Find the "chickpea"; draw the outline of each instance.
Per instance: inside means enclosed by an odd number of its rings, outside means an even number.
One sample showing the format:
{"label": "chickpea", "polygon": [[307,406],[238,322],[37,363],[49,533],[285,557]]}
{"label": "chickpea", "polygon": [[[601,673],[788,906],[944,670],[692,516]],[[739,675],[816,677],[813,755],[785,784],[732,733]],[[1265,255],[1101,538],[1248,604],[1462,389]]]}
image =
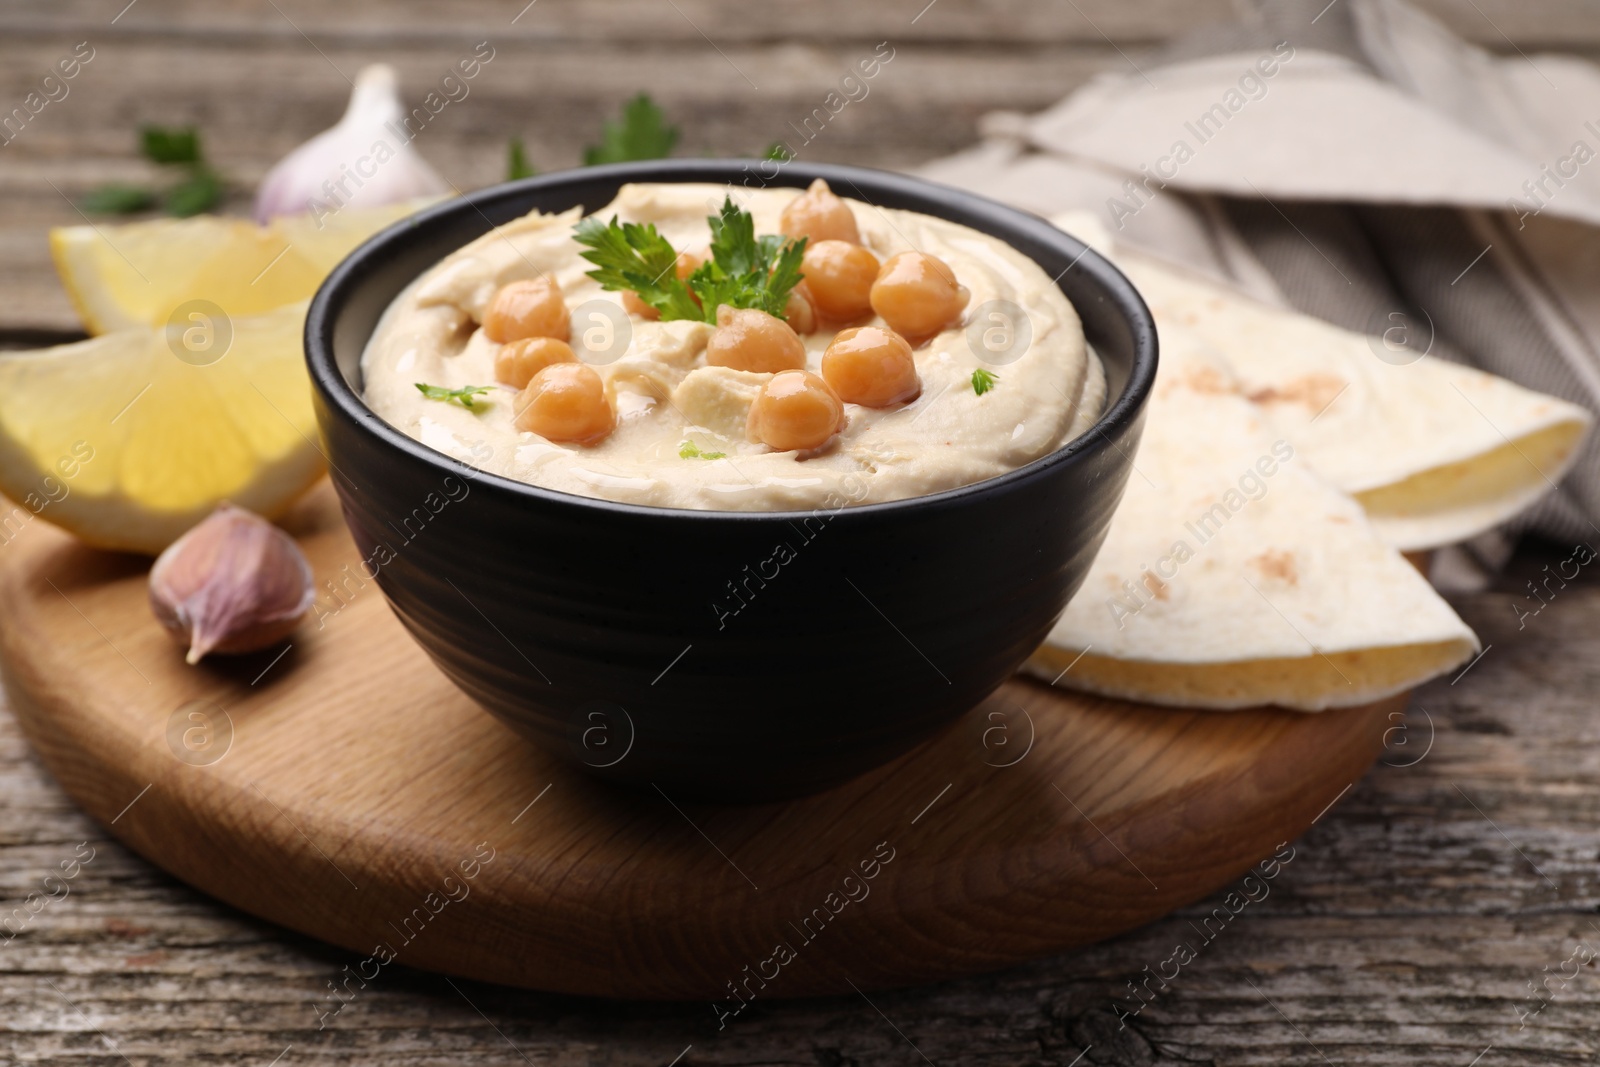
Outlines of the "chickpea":
{"label": "chickpea", "polygon": [[792,237],[805,237],[813,244],[828,240],[841,241],[859,245],[861,240],[854,215],[848,205],[834,194],[824,180],[819,178],[784,208],[780,218],[780,229],[783,234]]}
{"label": "chickpea", "polygon": [[516,281],[503,286],[494,296],[483,316],[483,330],[490,340],[501,343],[532,337],[547,337],[565,341],[570,340],[570,315],[558,284],[550,277]]}
{"label": "chickpea", "polygon": [[576,361],[575,353],[566,341],[546,337],[532,337],[506,343],[496,352],[494,367],[496,381],[523,389],[539,371],[552,364]]}
{"label": "chickpea", "polygon": [[802,451],[820,448],[842,429],[845,421],[843,403],[830,385],[820,377],[805,370],[791,370],[777,374],[764,386],[752,405],[747,424],[747,433],[750,438],[779,451]]}
{"label": "chickpea", "polygon": [[681,280],[686,280],[702,265],[712,257],[709,248],[703,248],[698,252],[692,252],[686,251],[678,253],[675,270],[676,276]]}
{"label": "chickpea", "polygon": [[802,279],[790,292],[785,310],[785,319],[797,334],[807,334],[815,332],[818,326],[816,309],[814,299],[806,282]]}
{"label": "chickpea", "polygon": [[836,240],[824,240],[807,246],[802,259],[802,270],[816,309],[822,317],[838,321],[849,321],[866,317],[872,310],[870,293],[879,271],[879,261],[872,252],[858,245]]}
{"label": "chickpea", "polygon": [[921,386],[910,343],[895,331],[872,326],[841,331],[829,345],[821,360],[821,374],[843,401],[878,409],[913,399],[921,392]]}
{"label": "chickpea", "polygon": [[615,426],[615,414],[607,396],[604,382],[595,370],[579,361],[550,364],[538,372],[518,395],[514,404],[516,429],[536,433],[550,441],[592,444],[607,435]]}
{"label": "chickpea", "polygon": [[770,373],[805,368],[806,351],[796,332],[782,320],[757,309],[737,309],[722,304],[717,310],[717,324],[705,347],[707,366],[725,366],[736,370]]}
{"label": "chickpea", "polygon": [[894,256],[884,263],[870,291],[870,306],[889,326],[908,338],[919,339],[930,337],[951,324],[965,307],[970,294],[967,289],[959,284],[951,268],[938,258],[918,252],[905,252]]}
{"label": "chickpea", "polygon": [[[659,311],[642,300],[635,291],[623,291],[622,302],[624,309],[630,313],[652,321],[659,318]],[[680,280],[686,280],[705,260],[705,256],[687,252],[681,252],[677,255],[675,271],[676,277]],[[698,297],[691,292],[691,297],[698,304]]]}
{"label": "chickpea", "polygon": [[655,320],[659,318],[659,311],[642,300],[634,290],[624,290],[622,296],[622,305],[627,312],[648,320]]}

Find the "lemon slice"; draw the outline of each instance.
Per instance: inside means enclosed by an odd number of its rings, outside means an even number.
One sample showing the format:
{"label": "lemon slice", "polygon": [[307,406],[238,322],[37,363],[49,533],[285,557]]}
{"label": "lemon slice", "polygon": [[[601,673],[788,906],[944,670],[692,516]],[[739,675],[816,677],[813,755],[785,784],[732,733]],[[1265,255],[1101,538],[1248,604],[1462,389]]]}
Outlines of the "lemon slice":
{"label": "lemon slice", "polygon": [[54,523],[99,547],[156,554],[225,500],[270,517],[278,515],[324,472],[300,341],[306,301],[242,320],[200,315],[174,328],[134,327],[81,342],[34,351],[0,354],[0,490],[18,509],[0,509],[0,543],[17,535],[31,514]]}
{"label": "lemon slice", "polygon": [[186,301],[207,300],[239,319],[309,298],[332,268],[367,237],[433,201],[412,201],[380,208],[340,211],[314,221],[310,216],[284,217],[265,227],[244,219],[215,216],[153,220],[113,226],[77,226],[51,230],[51,250],[60,276],[90,334],[105,334],[135,326],[162,327]]}

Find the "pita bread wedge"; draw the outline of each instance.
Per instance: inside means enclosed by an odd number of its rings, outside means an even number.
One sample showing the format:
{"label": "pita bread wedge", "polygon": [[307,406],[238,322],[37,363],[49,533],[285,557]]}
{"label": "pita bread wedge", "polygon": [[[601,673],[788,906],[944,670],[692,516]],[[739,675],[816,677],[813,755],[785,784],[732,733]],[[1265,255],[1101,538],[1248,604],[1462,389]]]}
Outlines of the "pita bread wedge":
{"label": "pita bread wedge", "polygon": [[1163,327],[1161,365],[1134,471],[1101,553],[1067,611],[1025,671],[1061,685],[1153,704],[1224,709],[1274,705],[1309,711],[1359,705],[1402,692],[1467,660],[1479,647],[1475,636],[1396,549],[1387,544],[1356,502],[1312,472],[1309,459],[1286,440],[1202,339],[1181,327]]}
{"label": "pita bread wedge", "polygon": [[1386,540],[1404,550],[1420,550],[1461,542],[1502,524],[1555,486],[1575,462],[1592,418],[1584,409],[1472,368],[1385,347],[1382,340],[1344,330],[1310,316],[1262,304],[1190,272],[1114,243],[1096,217],[1080,211],[1053,216],[1055,223],[1110,254],[1145,296],[1162,334],[1180,324],[1199,335],[1220,353],[1250,397],[1265,405],[1276,425],[1326,479],[1356,497]]}

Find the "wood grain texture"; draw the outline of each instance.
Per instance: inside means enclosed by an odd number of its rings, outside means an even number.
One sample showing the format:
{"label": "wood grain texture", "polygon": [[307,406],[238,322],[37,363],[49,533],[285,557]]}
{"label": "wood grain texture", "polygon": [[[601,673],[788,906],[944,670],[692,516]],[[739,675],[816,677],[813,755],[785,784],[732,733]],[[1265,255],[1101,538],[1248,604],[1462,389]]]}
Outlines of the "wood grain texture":
{"label": "wood grain texture", "polygon": [[[718,1001],[733,1015],[745,1001],[875,989],[987,970],[1109,937],[1227,884],[1301,832],[1369,767],[1404,700],[1315,717],[1268,710],[1225,715],[1146,709],[1017,680],[946,733],[906,757],[834,791],[791,803],[728,808],[681,804],[659,790],[630,796],[598,785],[516,738],[452,687],[405,634],[372,584],[346,587],[336,609],[283,645],[244,660],[191,670],[150,613],[142,562],[87,550],[56,529],[38,529],[0,560],[0,656],[12,705],[45,762],[80,804],[125,843],[188,882],[244,909],[381,961],[354,969],[352,996],[396,956],[406,964],[491,981],[570,993]],[[359,558],[324,484],[289,519],[322,584],[356,572]]]}
{"label": "wood grain texture", "polygon": [[646,1004],[525,993],[393,967],[322,1027],[329,984],[362,959],[251,918],[188,889],[116,844],[76,808],[40,765],[9,716],[0,719],[0,916],[22,906],[84,841],[96,851],[63,898],[44,906],[0,952],[0,1063],[86,1065],[212,1063],[381,1065],[602,1063],[632,1067],[687,1065],[947,1064],[994,1065],[1266,1065],[1339,1063],[1463,1067],[1492,1045],[1483,1067],[1589,1063],[1600,988],[1588,975],[1567,987],[1522,1030],[1515,1010],[1533,1005],[1528,988],[1596,935],[1600,738],[1592,696],[1600,686],[1600,585],[1573,585],[1518,629],[1521,582],[1568,552],[1524,553],[1504,589],[1456,601],[1491,649],[1466,675],[1425,686],[1379,764],[1303,837],[1267,900],[1252,906],[1124,1030],[1112,1005],[1222,901],[1220,893],[1130,935],[1002,972],[918,989],[767,1003],[720,1032],[706,1003]]}
{"label": "wood grain texture", "polygon": [[[360,2],[148,0],[64,0],[0,6],[0,113],[8,113],[73,44],[87,39],[97,51],[64,100],[48,105],[0,157],[0,329],[72,329],[78,323],[50,264],[44,229],[83,222],[72,204],[102,182],[151,180],[150,168],[137,157],[135,131],[141,123],[197,124],[234,190],[224,210],[245,214],[255,182],[289,149],[337,120],[359,67],[381,59],[398,67],[407,99],[415,103],[478,41],[492,41],[496,56],[459,104],[452,104],[418,137],[418,147],[458,188],[475,189],[504,177],[506,138],[521,135],[535,164],[546,170],[574,165],[624,99],[648,89],[684,133],[677,154],[744,155],[759,153],[818,105],[851,65],[886,40],[896,59],[803,152],[808,159],[907,168],[972,144],[981,116],[994,110],[1034,111],[1052,104],[1100,70],[1126,70],[1173,34],[1234,15],[1230,0],[1081,0],[1070,5],[1025,0],[948,0],[860,4],[844,0],[758,4],[727,0],[540,0],[533,6],[489,0],[364,0]],[[1584,0],[1527,4],[1517,0],[1430,0],[1425,4],[1458,32],[1497,51],[1600,48],[1600,23]]]}
{"label": "wood grain texture", "polygon": [[[139,0],[138,12],[117,17],[124,5],[96,0],[60,0],[46,7],[14,9],[5,18],[11,33],[42,36],[96,28],[108,39],[147,36],[200,40],[310,37],[319,43],[439,41],[443,36],[466,40],[492,29],[507,40],[595,39],[636,44],[705,42],[858,40],[891,36],[903,39],[1001,43],[1083,41],[1131,43],[1160,41],[1207,23],[1236,18],[1255,5],[1223,0],[1079,0],[1062,8],[1017,0],[902,0],[873,5],[834,0],[747,5],[736,0],[676,0],[672,6],[648,0],[537,0],[453,0],[445,9],[434,0],[359,0],[331,6],[312,0],[276,0],[270,5],[199,0]],[[1513,0],[1415,0],[1417,5],[1469,40],[1502,45],[1508,37],[1523,47],[1572,47],[1574,40],[1600,43],[1600,31],[1585,0],[1547,0],[1535,6]]]}
{"label": "wood grain texture", "polygon": [[[1600,683],[1600,587],[1574,584],[1519,630],[1513,605],[1529,610],[1522,581],[1568,555],[1568,545],[1528,549],[1498,590],[1453,601],[1492,650],[1455,684],[1444,678],[1422,689],[1384,758],[1305,836],[1267,901],[1250,909],[1123,1031],[1111,1003],[1146,966],[1157,967],[1222,893],[1113,940],[988,976],[893,992],[768,1003],[720,1033],[706,1004],[623,1003],[520,992],[393,967],[322,1028],[328,985],[362,958],[248,916],[193,891],[119,845],[78,809],[44,768],[10,715],[0,711],[0,920],[22,907],[84,842],[96,851],[63,898],[46,905],[0,948],[0,1063],[117,1067],[163,1064],[313,1064],[385,1067],[572,1065],[773,1067],[1131,1065],[1467,1067],[1530,1067],[1593,1063],[1600,989],[1592,976],[1572,983],[1523,1029],[1514,1010],[1531,1006],[1528,985],[1570,956],[1600,909],[1600,728],[1594,710]],[[243,185],[287,147],[337,117],[342,82],[266,3],[217,2],[178,20],[156,0],[138,0],[107,59],[141,36],[136,12],[159,13],[139,52],[102,85],[86,81],[35,141],[0,149],[0,324],[76,328],[49,264],[41,229],[77,220],[50,182],[74,191],[140,172],[129,131],[137,121],[204,121],[207,134],[235,145],[220,162]],[[1096,70],[1126,63],[1067,6],[940,0],[928,15],[921,84],[939,92],[947,69],[967,87],[965,104],[934,121],[903,109],[880,121],[861,109],[862,135],[817,140],[817,157],[879,166],[915,163],[962,146],[986,109],[1042,107]],[[548,167],[570,164],[616,98],[645,86],[676,109],[697,100],[696,129],[675,109],[689,144],[732,153],[763,142],[780,111],[767,96],[717,93],[729,73],[716,53],[658,18],[637,29],[607,24],[608,4],[589,0],[592,42],[679,34],[653,57],[630,42],[588,53],[599,64],[653,62],[661,83],[606,77],[572,63],[558,81],[541,72],[567,41],[520,53],[519,76],[562,102],[546,109],[506,93],[515,123]],[[1555,48],[1593,55],[1600,27],[1586,1],[1439,0],[1452,26],[1496,50]],[[0,92],[22,91],[75,40],[104,37],[123,0],[0,5]],[[367,34],[366,42],[316,40],[345,66],[380,57],[424,68],[453,60],[465,24],[460,0],[430,0],[405,50],[380,39],[396,3],[320,5],[321,14]],[[762,59],[846,54],[889,5],[851,5],[842,17],[806,17],[817,5],[768,4],[760,8],[804,23],[792,37],[751,47]],[[1144,25],[1117,45],[1137,61],[1149,43],[1225,12],[1226,5],[1077,0],[1076,6],[1107,30],[1111,13]],[[503,126],[450,137],[423,149],[452,180],[472,185],[496,178]],[[984,11],[1040,10],[1025,38],[987,39]],[[220,56],[196,98],[165,90],[208,55]],[[213,124],[220,113],[257,122],[256,128]],[[818,67],[805,89],[819,91],[832,79]],[[162,38],[186,26],[205,43]],[[298,21],[319,11],[278,1]],[[205,28],[227,20],[241,27],[229,37]],[[1045,35],[1077,22],[1077,39]]]}

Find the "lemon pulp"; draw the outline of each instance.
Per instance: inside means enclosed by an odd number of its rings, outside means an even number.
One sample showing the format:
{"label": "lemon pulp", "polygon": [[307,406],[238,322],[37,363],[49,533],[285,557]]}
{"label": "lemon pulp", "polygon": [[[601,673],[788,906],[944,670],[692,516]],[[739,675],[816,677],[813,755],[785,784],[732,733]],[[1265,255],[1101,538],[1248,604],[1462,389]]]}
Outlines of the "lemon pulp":
{"label": "lemon pulp", "polygon": [[60,276],[90,334],[105,334],[139,325],[158,327],[167,323],[177,308],[194,301],[206,300],[240,319],[309,298],[327,274],[361,242],[381,228],[418,210],[427,201],[413,201],[381,208],[340,211],[314,221],[310,216],[283,217],[264,227],[249,220],[216,216],[152,220],[113,226],[76,226],[51,230],[51,251]]}
{"label": "lemon pulp", "polygon": [[135,326],[81,342],[34,351],[0,354],[0,491],[24,512],[52,521],[98,547],[157,553],[225,499],[273,518],[324,472],[300,342],[305,301],[258,315],[165,328]]}

